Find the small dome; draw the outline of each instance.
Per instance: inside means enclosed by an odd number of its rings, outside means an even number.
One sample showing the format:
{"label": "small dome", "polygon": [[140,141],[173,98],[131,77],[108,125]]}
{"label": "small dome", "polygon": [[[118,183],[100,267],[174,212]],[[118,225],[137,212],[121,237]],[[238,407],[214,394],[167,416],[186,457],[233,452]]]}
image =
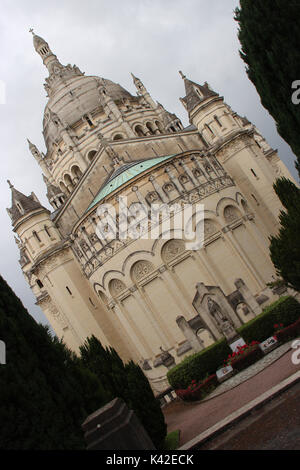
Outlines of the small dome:
{"label": "small dome", "polygon": [[42,38],[41,37],[34,34],[33,37],[33,44],[36,51],[37,51],[42,44],[47,45],[48,45],[46,41]]}

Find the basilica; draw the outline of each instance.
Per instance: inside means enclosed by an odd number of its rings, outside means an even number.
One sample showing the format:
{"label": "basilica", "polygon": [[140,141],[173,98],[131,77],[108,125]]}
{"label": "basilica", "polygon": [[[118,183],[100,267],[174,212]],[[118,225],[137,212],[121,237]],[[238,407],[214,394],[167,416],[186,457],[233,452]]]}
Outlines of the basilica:
{"label": "basilica", "polygon": [[[279,231],[278,216],[281,206],[272,186],[278,176],[291,177],[275,150],[271,148],[255,126],[245,117],[238,115],[208,83],[197,84],[181,72],[183,96],[180,100],[191,123],[185,128],[178,117],[167,110],[152,97],[140,78],[131,75],[137,92],[134,96],[118,84],[99,76],[87,76],[76,66],[62,64],[44,39],[33,33],[33,46],[49,73],[44,85],[48,98],[43,117],[44,154],[28,139],[29,151],[40,167],[51,210],[43,206],[35,194],[25,195],[9,183],[12,195],[11,208],[7,209],[20,253],[20,267],[36,298],[36,304],[41,308],[57,335],[76,353],[87,337],[95,334],[104,346],[113,346],[125,361],[132,359],[142,366],[156,394],[165,389],[168,364],[179,363],[185,356],[201,350],[224,336],[224,324],[237,328],[253,318],[279,296],[266,285],[277,278],[269,254],[269,236]],[[102,217],[99,207],[108,204],[115,209],[117,219],[124,215],[119,212],[119,198],[126,197],[129,209],[127,217],[130,222],[135,203],[141,203],[145,209],[145,218],[152,204],[159,203],[166,207],[172,204],[202,204],[204,208],[203,230],[205,239],[199,249],[188,249],[183,234],[174,228],[167,239],[161,234],[156,237],[108,237],[114,223],[107,220],[98,227]],[[158,217],[158,225],[163,223],[163,217]],[[152,222],[146,221],[150,231]]]}

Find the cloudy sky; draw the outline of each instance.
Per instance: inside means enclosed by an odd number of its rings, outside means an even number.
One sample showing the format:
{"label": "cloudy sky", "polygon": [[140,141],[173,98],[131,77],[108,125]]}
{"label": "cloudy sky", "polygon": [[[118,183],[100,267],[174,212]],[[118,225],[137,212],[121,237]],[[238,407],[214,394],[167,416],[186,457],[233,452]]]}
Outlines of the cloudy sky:
{"label": "cloudy sky", "polygon": [[63,64],[75,64],[88,75],[98,75],[115,81],[135,95],[136,90],[131,79],[130,72],[141,78],[154,99],[162,103],[168,110],[177,114],[184,124],[188,125],[186,114],[179,100],[184,94],[183,82],[178,73],[179,69],[194,81],[201,83],[206,81],[225,98],[226,102],[236,111],[256,124],[273,148],[278,148],[279,154],[292,173],[296,177],[291,150],[277,134],[274,122],[260,103],[258,94],[246,75],[244,64],[239,56],[239,43],[237,37],[237,26],[233,18],[233,12],[239,0],[73,0],[1,0],[0,35],[1,52],[0,75],[1,90],[5,84],[5,102],[0,104],[1,172],[1,199],[0,224],[2,228],[0,243],[0,272],[38,322],[47,323],[44,315],[34,303],[34,298],[23,276],[18,263],[19,253],[14,241],[10,219],[4,208],[10,207],[10,191],[5,180],[10,179],[17,189],[28,195],[34,191],[46,207],[50,207],[46,198],[40,169],[30,153],[26,141],[27,136],[44,153],[45,148],[42,136],[42,119],[47,97],[43,87],[47,71],[32,44],[31,28],[48,42],[52,50]]}

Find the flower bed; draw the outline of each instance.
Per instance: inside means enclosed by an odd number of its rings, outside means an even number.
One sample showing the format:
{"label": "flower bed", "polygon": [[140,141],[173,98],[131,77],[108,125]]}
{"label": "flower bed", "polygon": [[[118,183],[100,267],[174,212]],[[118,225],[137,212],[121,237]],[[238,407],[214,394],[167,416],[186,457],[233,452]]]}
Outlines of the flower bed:
{"label": "flower bed", "polygon": [[217,378],[215,373],[203,381],[197,383],[194,379],[187,389],[181,389],[175,390],[177,396],[183,400],[188,401],[202,400],[207,394],[214,390],[218,383]]}
{"label": "flower bed", "polygon": [[[282,328],[279,324],[280,329],[276,329],[275,327],[275,332],[274,337],[275,335],[276,339],[282,343],[294,338],[300,334],[300,319],[298,320],[292,324],[284,328]],[[276,325],[273,326],[276,327]]]}
{"label": "flower bed", "polygon": [[250,344],[246,344],[243,346],[239,346],[237,352],[234,352],[230,355],[224,361],[223,367],[231,365],[234,370],[240,371],[249,366],[255,362],[264,355],[259,347],[259,342],[253,340]]}

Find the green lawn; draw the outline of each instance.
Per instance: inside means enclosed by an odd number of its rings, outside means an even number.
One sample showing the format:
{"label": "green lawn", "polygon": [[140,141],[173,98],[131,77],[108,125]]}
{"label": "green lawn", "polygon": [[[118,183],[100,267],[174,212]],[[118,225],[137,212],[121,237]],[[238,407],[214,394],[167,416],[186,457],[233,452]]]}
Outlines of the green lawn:
{"label": "green lawn", "polygon": [[179,447],[180,431],[181,430],[177,430],[167,434],[165,441],[164,450],[175,450]]}

